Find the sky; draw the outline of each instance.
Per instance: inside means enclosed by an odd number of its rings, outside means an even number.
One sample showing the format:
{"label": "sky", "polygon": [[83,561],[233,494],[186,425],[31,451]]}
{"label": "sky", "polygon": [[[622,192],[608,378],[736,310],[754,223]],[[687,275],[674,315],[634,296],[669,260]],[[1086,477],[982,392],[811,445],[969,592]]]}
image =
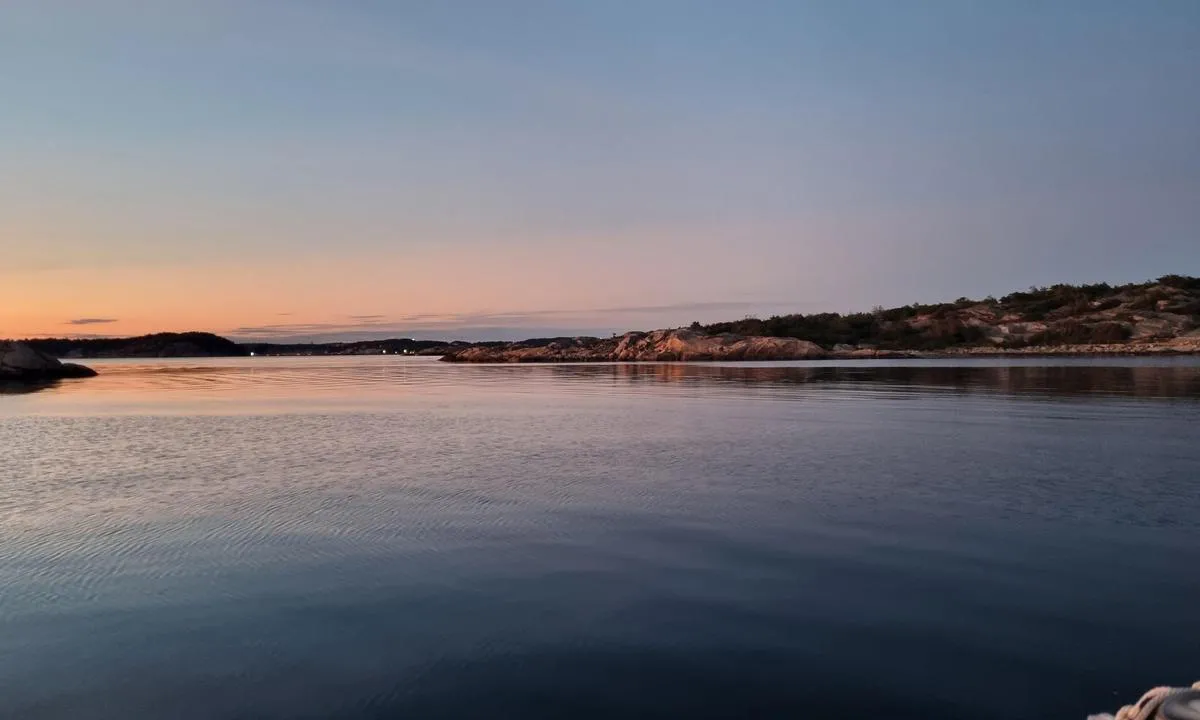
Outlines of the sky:
{"label": "sky", "polygon": [[342,339],[377,337],[507,338],[647,329],[786,312],[847,311],[992,294],[1059,282],[1139,281],[1169,273],[1200,274],[1200,3],[1193,0],[723,0],[393,0],[1,0],[0,5],[0,337],[126,335],[169,330],[206,330],[241,339]]}

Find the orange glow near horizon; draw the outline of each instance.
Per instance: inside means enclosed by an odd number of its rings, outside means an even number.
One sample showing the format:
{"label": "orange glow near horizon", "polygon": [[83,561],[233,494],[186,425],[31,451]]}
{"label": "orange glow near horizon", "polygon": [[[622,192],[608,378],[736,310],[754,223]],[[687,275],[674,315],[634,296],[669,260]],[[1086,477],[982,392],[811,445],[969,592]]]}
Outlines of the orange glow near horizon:
{"label": "orange glow near horizon", "polygon": [[[448,338],[461,326],[601,327],[642,328],[656,325],[658,318],[600,309],[681,304],[696,298],[692,280],[699,270],[691,264],[705,261],[705,243],[693,243],[694,251],[685,257],[679,243],[660,239],[650,251],[637,239],[620,242],[587,242],[569,247],[548,245],[502,248],[494,246],[410,252],[403,255],[348,255],[333,260],[303,256],[286,263],[255,256],[240,264],[155,265],[48,269],[0,272],[0,337],[129,336],[155,332],[200,330],[239,337],[268,337],[245,328],[297,326],[296,336],[311,327],[370,332],[376,324],[385,335],[393,328],[432,332],[444,329]],[[683,323],[697,318],[683,309],[664,320]],[[628,297],[629,288],[636,288],[636,301]],[[586,271],[563,270],[577,265]]]}
{"label": "orange glow near horizon", "polygon": [[134,268],[47,270],[6,276],[0,290],[0,335],[18,337],[66,336],[83,334],[134,335],[164,331],[203,330],[227,335],[242,327],[289,324],[352,323],[354,316],[415,314],[420,310],[449,314],[476,311],[482,298],[438,292],[437,283],[428,274],[386,270],[369,264],[330,262],[289,268],[268,265]]}

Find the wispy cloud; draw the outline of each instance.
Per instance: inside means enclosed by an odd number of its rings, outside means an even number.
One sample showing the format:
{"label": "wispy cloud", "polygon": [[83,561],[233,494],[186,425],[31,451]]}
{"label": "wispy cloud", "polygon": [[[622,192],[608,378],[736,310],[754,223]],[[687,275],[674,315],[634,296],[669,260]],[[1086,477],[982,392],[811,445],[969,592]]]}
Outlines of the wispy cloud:
{"label": "wispy cloud", "polygon": [[85,317],[68,320],[66,324],[79,326],[86,325],[104,324],[113,323],[119,321],[115,318],[107,318]]}
{"label": "wispy cloud", "polygon": [[737,315],[783,309],[795,312],[797,303],[731,302],[706,302],[602,308],[586,310],[541,310],[529,311],[413,314],[404,316],[364,315],[347,316],[349,322],[277,323],[231,328],[226,334],[239,339],[273,341],[332,341],[397,337],[452,339],[512,339],[564,335],[606,335],[631,329],[645,329],[700,319],[714,319],[708,316],[724,314]]}

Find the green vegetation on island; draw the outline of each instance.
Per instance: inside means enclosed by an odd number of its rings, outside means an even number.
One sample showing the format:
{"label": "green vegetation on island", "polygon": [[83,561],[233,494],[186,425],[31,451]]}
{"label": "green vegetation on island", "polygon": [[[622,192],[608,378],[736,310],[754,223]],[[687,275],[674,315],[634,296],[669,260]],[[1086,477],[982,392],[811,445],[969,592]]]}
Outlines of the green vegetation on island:
{"label": "green vegetation on island", "polygon": [[1151,282],[1114,286],[1104,283],[1077,285],[1060,284],[1011,293],[998,299],[990,297],[980,300],[961,298],[956,301],[930,305],[917,304],[850,314],[827,313],[779,315],[764,319],[749,317],[741,320],[708,324],[694,323],[691,329],[710,334],[728,333],[804,339],[830,349],[840,346],[868,346],[885,350],[940,350],[958,347],[987,347],[1007,349],[1068,345],[1108,345],[1139,341],[1171,340],[1196,332],[1200,325],[1200,278],[1169,274]]}

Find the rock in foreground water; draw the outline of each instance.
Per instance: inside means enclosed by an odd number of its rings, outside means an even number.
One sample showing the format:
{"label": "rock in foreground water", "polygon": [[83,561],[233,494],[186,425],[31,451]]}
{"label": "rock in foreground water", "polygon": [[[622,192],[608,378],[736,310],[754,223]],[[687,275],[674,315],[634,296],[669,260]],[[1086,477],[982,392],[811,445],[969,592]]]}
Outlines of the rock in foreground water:
{"label": "rock in foreground water", "polygon": [[67,378],[95,377],[96,372],[90,368],[72,363],[63,363],[51,356],[33,349],[27,345],[15,342],[0,341],[0,382],[43,382]]}

